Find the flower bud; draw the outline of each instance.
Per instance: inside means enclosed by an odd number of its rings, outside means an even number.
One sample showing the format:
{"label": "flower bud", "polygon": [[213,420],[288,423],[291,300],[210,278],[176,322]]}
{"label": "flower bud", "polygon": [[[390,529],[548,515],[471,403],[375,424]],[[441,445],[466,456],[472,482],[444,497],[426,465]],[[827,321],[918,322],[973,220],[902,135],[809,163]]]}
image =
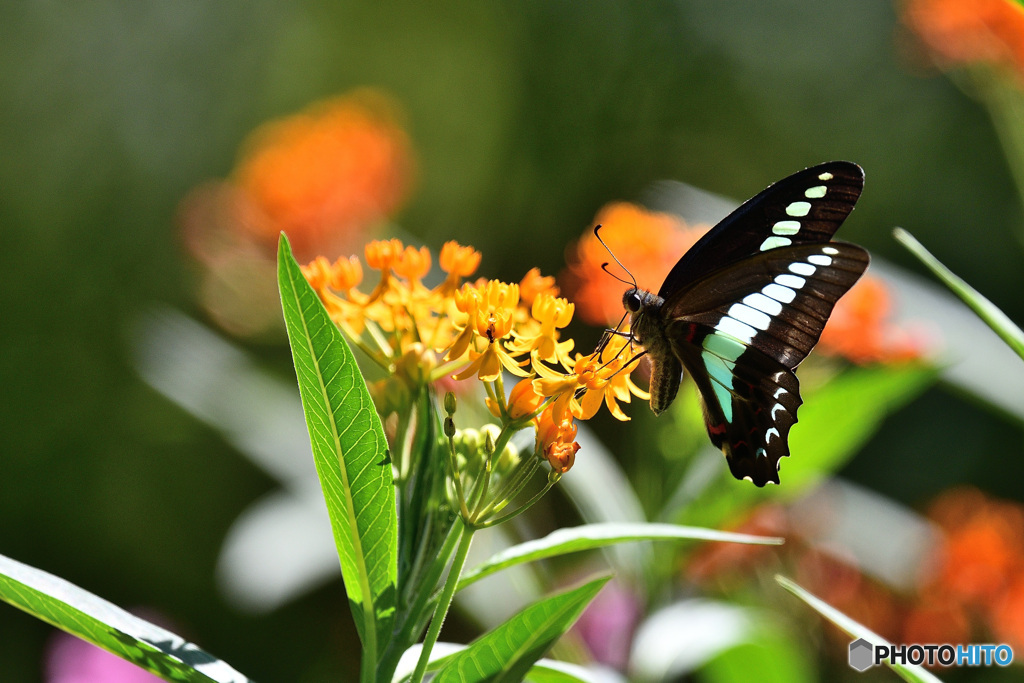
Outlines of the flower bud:
{"label": "flower bud", "polygon": [[449,390],[445,395],[443,403],[445,412],[449,415],[453,415],[456,411],[457,405],[457,401],[455,393]]}

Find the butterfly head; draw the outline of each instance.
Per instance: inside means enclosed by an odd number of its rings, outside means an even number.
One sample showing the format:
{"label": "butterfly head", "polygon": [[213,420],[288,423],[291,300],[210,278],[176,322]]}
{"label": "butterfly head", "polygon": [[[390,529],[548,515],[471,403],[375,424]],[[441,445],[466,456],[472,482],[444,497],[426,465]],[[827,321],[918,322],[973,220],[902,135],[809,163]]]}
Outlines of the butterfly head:
{"label": "butterfly head", "polygon": [[623,294],[623,305],[627,312],[633,315],[640,313],[645,309],[652,307],[659,307],[664,302],[661,298],[648,291],[636,287],[632,287]]}
{"label": "butterfly head", "polygon": [[651,336],[649,328],[651,323],[655,322],[658,317],[657,313],[664,303],[663,299],[649,291],[634,287],[623,293],[623,305],[630,318],[630,328],[635,337],[641,342]]}

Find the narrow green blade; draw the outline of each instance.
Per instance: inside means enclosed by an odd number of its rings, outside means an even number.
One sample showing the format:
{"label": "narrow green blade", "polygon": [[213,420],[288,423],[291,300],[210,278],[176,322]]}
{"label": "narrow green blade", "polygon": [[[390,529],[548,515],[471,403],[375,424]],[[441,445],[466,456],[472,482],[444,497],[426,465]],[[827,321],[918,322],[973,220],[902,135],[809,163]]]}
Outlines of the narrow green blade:
{"label": "narrow green blade", "polygon": [[[862,638],[874,645],[889,645],[888,641],[861,624],[837,610],[804,589],[794,582],[784,577],[776,575],[776,581],[785,589],[806,603],[853,638]],[[913,683],[937,683],[941,680],[919,665],[886,664],[902,678]]]}
{"label": "narrow green blade", "polygon": [[115,605],[56,576],[0,555],[0,599],[52,625],[125,659],[146,670],[167,680],[203,683],[243,683],[249,679],[222,661],[212,656],[173,633],[133,615]]}
{"label": "narrow green blade", "polygon": [[760,536],[718,531],[711,529],[668,524],[632,523],[602,523],[560,529],[541,539],[525,542],[509,548],[493,556],[464,575],[460,582],[459,590],[498,571],[515,565],[570,553],[599,548],[623,542],[701,540],[755,544],[779,545],[784,542],[781,538]]}
{"label": "narrow green blade", "polygon": [[523,680],[534,664],[564,632],[568,630],[589,603],[610,577],[601,577],[576,588],[537,601],[504,623],[476,640],[465,649],[452,657],[437,674],[434,683],[473,683],[479,681],[494,683],[510,683]]}
{"label": "narrow green blade", "polygon": [[364,657],[374,661],[386,644],[394,617],[397,568],[397,521],[392,469],[383,430],[362,376],[344,338],[305,279],[292,254],[287,239],[282,235],[279,248],[278,278],[287,329],[316,467],[322,486],[341,563],[343,578],[355,621],[364,646]]}
{"label": "narrow green blade", "polygon": [[894,231],[895,238],[909,250],[959,297],[1019,355],[1024,359],[1024,331],[990,301],[940,262],[918,241],[909,232],[897,227]]}

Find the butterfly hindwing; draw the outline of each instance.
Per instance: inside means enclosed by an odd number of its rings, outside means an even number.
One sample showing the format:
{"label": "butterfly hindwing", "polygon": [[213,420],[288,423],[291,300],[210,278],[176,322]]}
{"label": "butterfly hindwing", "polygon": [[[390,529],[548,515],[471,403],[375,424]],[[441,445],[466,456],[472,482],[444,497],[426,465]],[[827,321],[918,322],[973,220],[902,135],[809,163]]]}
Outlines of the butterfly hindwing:
{"label": "butterfly hindwing", "polygon": [[675,265],[660,288],[659,296],[667,299],[674,293],[697,283],[715,270],[735,264],[761,252],[780,247],[827,242],[852,210],[862,191],[864,180],[863,170],[856,164],[844,161],[834,161],[821,164],[796,173],[770,186],[743,204],[699,240]]}
{"label": "butterfly hindwing", "polygon": [[[717,335],[713,329],[696,323],[688,323],[701,338],[699,347],[686,343],[675,345],[678,354],[695,380],[704,408],[705,423],[711,442],[725,453],[732,474],[738,479],[748,478],[759,487],[769,482],[779,483],[779,461],[789,455],[788,438],[790,428],[797,422],[797,410],[801,403],[798,380],[794,373],[779,363],[755,350],[744,347],[738,341]],[[738,354],[742,355],[742,362],[732,361]]]}

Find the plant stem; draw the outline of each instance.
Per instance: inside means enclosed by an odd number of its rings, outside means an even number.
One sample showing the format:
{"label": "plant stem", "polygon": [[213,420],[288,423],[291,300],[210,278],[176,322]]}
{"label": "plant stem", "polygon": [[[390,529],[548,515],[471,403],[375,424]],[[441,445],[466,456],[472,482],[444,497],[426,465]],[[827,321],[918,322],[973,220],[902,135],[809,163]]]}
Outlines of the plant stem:
{"label": "plant stem", "polygon": [[421,683],[425,674],[430,658],[430,653],[439,636],[440,631],[450,606],[461,575],[475,530],[473,526],[457,521],[456,524],[463,523],[458,547],[425,637],[416,667],[411,679],[411,683]]}
{"label": "plant stem", "polygon": [[554,484],[550,481],[528,501],[518,508],[502,516],[488,521],[482,524],[480,528],[486,528],[502,524],[510,520],[529,509],[547,493]]}
{"label": "plant stem", "polygon": [[417,640],[425,622],[425,612],[431,602],[431,598],[461,534],[456,520],[450,529],[440,550],[415,588],[415,597],[407,609],[400,627],[393,637],[378,666],[378,683],[386,683],[391,681],[399,660],[403,652]]}

